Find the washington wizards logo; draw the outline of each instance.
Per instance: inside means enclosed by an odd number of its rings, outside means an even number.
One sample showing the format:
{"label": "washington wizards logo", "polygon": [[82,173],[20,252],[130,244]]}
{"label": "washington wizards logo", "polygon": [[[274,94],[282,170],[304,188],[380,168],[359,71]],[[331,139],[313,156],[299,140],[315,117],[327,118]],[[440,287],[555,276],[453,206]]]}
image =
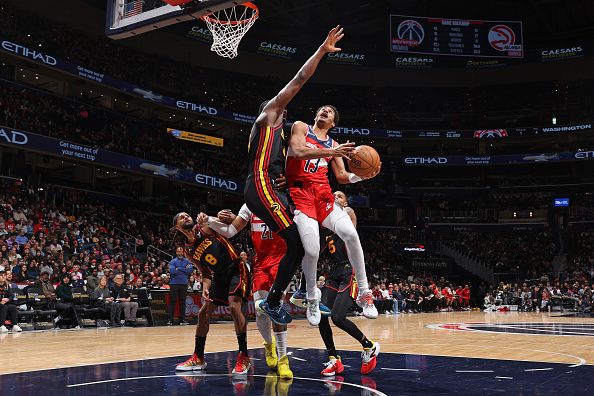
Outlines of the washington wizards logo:
{"label": "washington wizards logo", "polygon": [[503,333],[514,334],[562,336],[594,336],[594,323],[501,323],[451,323],[447,324],[433,324],[427,325],[428,328],[453,331],[476,332]]}
{"label": "washington wizards logo", "polygon": [[414,47],[419,45],[423,42],[425,33],[423,28],[421,24],[414,20],[409,19],[401,22],[397,28],[396,34],[398,38],[393,38],[391,43],[395,44]]}
{"label": "washington wizards logo", "polygon": [[508,133],[506,129],[493,129],[491,130],[476,130],[474,133],[474,138],[480,138],[478,139],[487,138],[503,138],[508,136]]}

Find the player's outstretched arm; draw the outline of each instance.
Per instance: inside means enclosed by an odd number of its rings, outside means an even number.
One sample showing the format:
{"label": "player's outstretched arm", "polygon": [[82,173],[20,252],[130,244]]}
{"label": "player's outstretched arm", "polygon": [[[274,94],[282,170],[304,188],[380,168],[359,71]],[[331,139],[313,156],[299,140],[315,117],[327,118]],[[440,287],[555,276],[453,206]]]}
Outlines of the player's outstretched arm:
{"label": "player's outstretched arm", "polygon": [[354,149],[354,143],[349,142],[330,148],[321,148],[313,149],[307,146],[306,141],[306,137],[308,125],[300,121],[296,121],[293,125],[291,131],[290,145],[291,155],[300,160],[305,160],[329,157],[347,157]]}
{"label": "player's outstretched arm", "polygon": [[282,118],[285,108],[305,84],[313,75],[324,55],[328,53],[339,52],[341,48],[336,47],[337,42],[341,40],[344,36],[343,29],[338,25],[329,32],[327,37],[320,47],[316,51],[306,62],[291,81],[272,99],[267,103],[257,120],[257,125],[272,126],[276,126]]}
{"label": "player's outstretched arm", "polygon": [[[242,217],[234,215],[230,210],[223,210],[219,212],[217,217],[209,217],[208,224],[210,228],[226,238],[230,238],[236,235],[240,231],[247,225],[248,221]],[[232,220],[229,224],[228,220]]]}

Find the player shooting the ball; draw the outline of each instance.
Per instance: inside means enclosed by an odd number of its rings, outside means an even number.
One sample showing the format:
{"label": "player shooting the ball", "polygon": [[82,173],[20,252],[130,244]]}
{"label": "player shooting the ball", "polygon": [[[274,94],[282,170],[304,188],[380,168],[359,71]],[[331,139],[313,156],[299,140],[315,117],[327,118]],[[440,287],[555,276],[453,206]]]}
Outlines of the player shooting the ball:
{"label": "player shooting the ball", "polygon": [[[339,184],[358,183],[362,178],[346,170],[343,157],[327,155],[321,159],[319,153],[340,145],[329,136],[329,131],[338,124],[339,116],[338,111],[333,105],[324,105],[318,109],[312,126],[300,121],[295,122],[292,127],[286,165],[286,177],[290,195],[296,209],[294,219],[298,229],[305,253],[302,263],[304,277],[306,285],[307,317],[311,325],[318,325],[321,317],[319,293],[316,289],[317,266],[320,250],[320,225],[335,233],[346,244],[349,260],[353,267],[359,290],[356,302],[363,310],[363,314],[369,318],[377,318],[378,314],[373,302],[372,292],[368,286],[363,252],[357,231],[348,214],[336,203],[328,179],[328,169],[330,165]],[[374,178],[379,173],[381,164],[365,178]],[[293,297],[293,301],[304,298],[297,293]]]}

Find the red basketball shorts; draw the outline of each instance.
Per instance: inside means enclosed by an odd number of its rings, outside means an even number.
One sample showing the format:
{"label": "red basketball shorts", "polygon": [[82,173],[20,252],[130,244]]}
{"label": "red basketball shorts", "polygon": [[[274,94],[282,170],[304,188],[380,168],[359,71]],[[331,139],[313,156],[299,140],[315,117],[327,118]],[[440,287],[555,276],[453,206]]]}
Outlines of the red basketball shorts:
{"label": "red basketball shorts", "polygon": [[329,184],[325,183],[305,183],[300,187],[293,186],[289,188],[290,197],[294,204],[296,209],[300,211],[309,217],[316,220],[321,224],[332,211],[333,211],[335,199]]}
{"label": "red basketball shorts", "polygon": [[273,255],[257,256],[252,273],[252,289],[254,292],[259,291],[269,291],[276,277],[280,261],[284,254],[271,254]]}

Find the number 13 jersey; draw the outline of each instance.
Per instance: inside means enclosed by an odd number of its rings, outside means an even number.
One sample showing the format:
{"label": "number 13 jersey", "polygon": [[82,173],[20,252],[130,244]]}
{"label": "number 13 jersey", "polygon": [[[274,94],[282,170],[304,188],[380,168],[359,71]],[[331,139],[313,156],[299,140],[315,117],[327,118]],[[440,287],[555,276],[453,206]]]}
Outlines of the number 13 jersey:
{"label": "number 13 jersey", "polygon": [[[297,181],[312,183],[323,183],[328,184],[328,167],[333,157],[329,157],[307,160],[301,160],[296,158],[294,153],[289,145],[286,162],[286,178],[289,183]],[[308,148],[316,149],[331,148],[338,145],[330,136],[324,141],[318,138],[309,125],[306,136],[306,144]]]}

